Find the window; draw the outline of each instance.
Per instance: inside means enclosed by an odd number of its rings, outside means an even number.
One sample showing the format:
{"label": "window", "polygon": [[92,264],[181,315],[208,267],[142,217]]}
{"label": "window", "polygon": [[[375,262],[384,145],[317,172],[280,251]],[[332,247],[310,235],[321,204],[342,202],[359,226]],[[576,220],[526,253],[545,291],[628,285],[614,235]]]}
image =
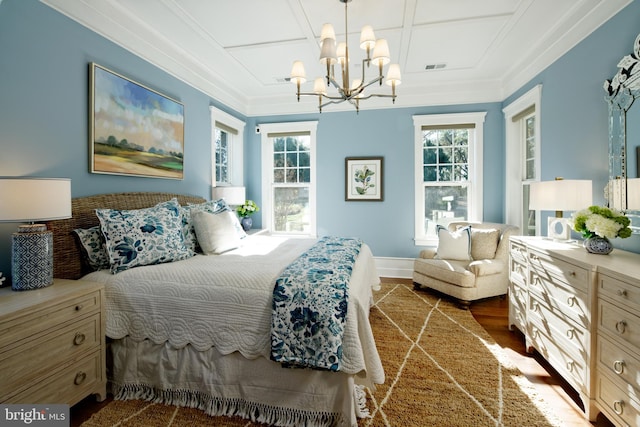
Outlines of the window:
{"label": "window", "polygon": [[283,123],[275,124],[262,124],[262,183],[263,222],[272,233],[316,236],[315,192],[315,146],[317,122],[308,122]]}
{"label": "window", "polygon": [[449,222],[461,220],[482,220],[482,159],[483,125],[486,113],[464,113],[456,114],[414,116],[415,138],[415,192],[416,205],[415,240],[417,245],[435,245],[437,242],[436,225],[446,226]]}
{"label": "window", "polygon": [[540,228],[539,213],[529,210],[529,191],[530,183],[540,180],[540,100],[542,87],[538,85],[518,99],[503,109],[505,117],[506,141],[506,195],[506,222],[519,226],[523,235],[533,235],[540,234]]}
{"label": "window", "polygon": [[224,185],[243,186],[243,139],[245,123],[242,121],[214,107],[210,107],[212,128],[212,181],[217,186]]}

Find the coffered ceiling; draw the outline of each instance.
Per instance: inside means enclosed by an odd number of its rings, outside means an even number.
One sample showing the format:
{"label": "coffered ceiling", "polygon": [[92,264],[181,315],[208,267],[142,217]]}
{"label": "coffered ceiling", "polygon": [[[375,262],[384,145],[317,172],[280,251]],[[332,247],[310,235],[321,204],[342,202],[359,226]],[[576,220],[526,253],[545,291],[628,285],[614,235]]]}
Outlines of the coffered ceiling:
{"label": "coffered ceiling", "polygon": [[[294,86],[287,81],[294,60],[303,60],[308,80],[301,90],[312,91],[314,77],[324,75],[318,60],[320,30],[325,22],[334,24],[338,41],[344,41],[344,4],[335,0],[40,0],[51,7],[241,113],[250,116],[307,112],[317,111],[317,98],[309,97],[297,103]],[[383,98],[364,101],[361,109],[456,104],[501,101],[565,53],[633,0],[353,0],[348,5],[348,33],[351,59],[351,75],[360,75],[363,51],[358,48],[360,28],[369,23],[374,29],[376,37],[388,39],[392,61],[401,64],[402,80],[395,105]],[[327,107],[324,111],[353,110],[349,103]],[[385,85],[375,92],[390,90]],[[369,69],[367,75],[372,77],[375,70]]]}

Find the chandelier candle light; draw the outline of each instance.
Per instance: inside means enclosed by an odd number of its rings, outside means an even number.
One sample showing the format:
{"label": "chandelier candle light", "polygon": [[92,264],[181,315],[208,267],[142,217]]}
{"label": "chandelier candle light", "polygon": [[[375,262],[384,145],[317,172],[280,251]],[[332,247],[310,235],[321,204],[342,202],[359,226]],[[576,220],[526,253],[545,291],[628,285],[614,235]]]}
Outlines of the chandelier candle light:
{"label": "chandelier candle light", "polygon": [[[380,39],[376,40],[372,27],[367,25],[362,28],[360,39],[360,47],[366,51],[366,58],[362,60],[362,77],[350,82],[349,61],[347,4],[352,0],[338,0],[345,5],[345,41],[336,45],[336,36],[332,24],[323,24],[320,41],[321,46],[320,63],[326,66],[326,74],[325,78],[320,77],[315,79],[313,92],[300,92],[301,84],[306,82],[306,75],[303,63],[299,61],[294,62],[291,73],[291,82],[296,84],[298,102],[301,95],[318,96],[319,104],[319,111],[322,112],[322,108],[330,104],[337,104],[347,101],[355,107],[358,113],[360,101],[375,97],[383,97],[392,98],[392,102],[395,103],[396,95],[396,86],[401,83],[401,76],[399,64],[389,64],[386,80],[386,84],[391,86],[392,94],[363,93],[366,88],[376,83],[382,84],[384,78],[383,69],[390,61],[389,47],[386,39]],[[378,76],[365,83],[365,64],[368,68],[372,63],[378,67]],[[338,61],[340,63],[342,84],[339,84],[335,77],[335,65]],[[332,95],[327,94],[326,87],[331,86],[338,90],[338,94]]]}

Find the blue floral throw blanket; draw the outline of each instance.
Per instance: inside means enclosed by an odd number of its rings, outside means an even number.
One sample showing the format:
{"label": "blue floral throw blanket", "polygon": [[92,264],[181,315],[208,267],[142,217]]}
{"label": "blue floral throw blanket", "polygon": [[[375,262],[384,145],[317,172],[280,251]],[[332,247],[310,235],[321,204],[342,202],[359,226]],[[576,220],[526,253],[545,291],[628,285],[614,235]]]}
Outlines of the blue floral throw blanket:
{"label": "blue floral throw blanket", "polygon": [[340,371],[342,360],[342,341],[347,312],[350,277],[362,244],[362,240],[338,237],[323,237],[318,242],[290,264],[276,281],[273,293],[271,335],[271,359],[286,365]]}

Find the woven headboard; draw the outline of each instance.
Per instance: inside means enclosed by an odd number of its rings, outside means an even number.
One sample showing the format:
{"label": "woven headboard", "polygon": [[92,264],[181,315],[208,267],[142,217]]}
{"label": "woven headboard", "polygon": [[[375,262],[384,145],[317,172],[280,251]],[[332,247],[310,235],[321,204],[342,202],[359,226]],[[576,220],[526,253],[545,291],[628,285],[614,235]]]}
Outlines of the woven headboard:
{"label": "woven headboard", "polygon": [[82,258],[82,253],[73,232],[74,229],[83,228],[83,230],[100,224],[94,210],[104,208],[121,210],[128,209],[139,209],[149,207],[176,197],[180,204],[195,203],[201,203],[206,200],[196,196],[182,195],[170,193],[150,192],[132,192],[130,193],[115,193],[89,196],[72,199],[72,218],[46,222],[47,228],[53,232],[54,268],[54,278],[78,279],[87,273]]}

